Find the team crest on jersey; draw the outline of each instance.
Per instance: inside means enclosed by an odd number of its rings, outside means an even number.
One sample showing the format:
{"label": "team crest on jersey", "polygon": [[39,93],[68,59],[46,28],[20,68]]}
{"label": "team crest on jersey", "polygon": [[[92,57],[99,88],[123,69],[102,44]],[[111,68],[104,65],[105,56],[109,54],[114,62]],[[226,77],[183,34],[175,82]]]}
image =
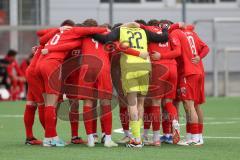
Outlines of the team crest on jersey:
{"label": "team crest on jersey", "polygon": [[161,43],[159,43],[159,47],[168,47],[169,45],[169,43],[167,42],[163,44]]}
{"label": "team crest on jersey", "polygon": [[71,54],[73,55],[71,56],[76,56],[80,55],[80,50],[79,49],[77,50],[73,50]]}

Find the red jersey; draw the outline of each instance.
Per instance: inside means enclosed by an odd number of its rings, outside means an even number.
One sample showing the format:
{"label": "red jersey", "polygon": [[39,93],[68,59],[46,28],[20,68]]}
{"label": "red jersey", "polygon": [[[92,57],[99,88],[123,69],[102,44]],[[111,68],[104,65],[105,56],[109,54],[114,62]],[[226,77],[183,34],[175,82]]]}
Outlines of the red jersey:
{"label": "red jersey", "polygon": [[41,30],[37,32],[37,35],[40,36],[39,39],[40,44],[35,52],[33,57],[28,67],[28,68],[35,69],[35,67],[39,58],[41,54],[41,50],[45,47],[44,46],[49,40],[54,35],[58,32],[59,32],[59,29],[55,28],[56,29]]}
{"label": "red jersey", "polygon": [[184,31],[177,29],[170,33],[175,36],[180,40],[181,46],[181,55],[178,59],[177,57],[178,67],[178,72],[179,76],[186,76],[194,74],[202,74],[201,64],[193,64],[192,62],[192,58],[196,55],[198,55],[198,52],[196,48],[195,42],[193,38],[193,33],[186,31]]}
{"label": "red jersey", "polygon": [[201,59],[200,62],[199,62],[203,73],[204,75],[204,67],[202,61],[202,60],[209,52],[209,48],[199,37],[195,31],[194,33],[194,26],[190,25],[189,24],[186,28],[187,33],[188,32],[191,32],[192,34],[192,36],[194,40],[196,48],[198,55]]}
{"label": "red jersey", "polygon": [[[164,44],[160,43],[149,43],[148,48],[148,49],[150,53],[154,53],[154,51],[159,52],[161,55],[161,59],[156,61],[156,60],[153,61],[162,64],[176,64],[176,62],[175,58],[179,56],[181,54],[181,50],[180,49],[181,45],[179,39],[175,36],[172,34],[170,34],[170,37],[168,42]],[[146,28],[151,31],[157,33],[161,34],[162,33],[162,29],[160,27],[152,26],[147,26]]]}
{"label": "red jersey", "polygon": [[[83,55],[91,55],[95,56],[100,59],[103,63],[103,69],[105,69],[109,70],[110,68],[109,54],[108,53],[105,49],[103,44],[100,43],[92,38],[88,37],[89,38],[84,38],[83,40],[82,49],[81,51]],[[86,63],[84,62],[83,62],[84,65]],[[101,67],[99,66],[94,66],[97,67]],[[89,60],[88,58],[85,60]],[[87,63],[89,63],[90,62],[85,62]]]}
{"label": "red jersey", "polygon": [[29,68],[34,69],[41,54],[41,50],[45,47],[41,46],[38,46],[37,50],[36,50],[32,59],[28,67],[28,69],[31,69]]}
{"label": "red jersey", "polygon": [[58,28],[50,28],[46,29],[38,30],[36,33],[38,37],[42,37],[42,36],[47,34],[48,33],[57,29]]}
{"label": "red jersey", "polygon": [[95,27],[74,27],[71,29],[66,31],[60,32],[54,35],[48,42],[45,46],[46,49],[49,49],[50,53],[49,53],[43,56],[46,58],[48,58],[59,59],[64,60],[67,54],[67,52],[63,51],[53,51],[51,52],[52,47],[54,48],[58,48],[58,45],[61,45],[69,43],[69,42],[74,43],[74,41],[78,41],[74,44],[76,45],[71,45],[72,49],[71,47],[70,50],[75,48],[79,46],[79,38],[83,38],[82,37],[94,34],[105,32],[106,30],[105,28]]}

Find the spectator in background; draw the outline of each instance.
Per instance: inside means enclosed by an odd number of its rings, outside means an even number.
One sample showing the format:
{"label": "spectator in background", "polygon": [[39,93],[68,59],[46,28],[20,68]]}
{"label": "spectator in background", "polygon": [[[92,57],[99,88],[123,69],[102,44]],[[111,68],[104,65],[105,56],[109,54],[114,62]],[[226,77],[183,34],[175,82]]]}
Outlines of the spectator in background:
{"label": "spectator in background", "polygon": [[24,77],[24,74],[20,68],[16,60],[17,51],[13,50],[9,50],[5,58],[5,60],[9,63],[7,67],[8,78],[9,78],[11,86],[9,91],[11,96],[10,95],[10,100],[19,100],[21,99],[20,95],[24,90],[24,82],[26,81]]}

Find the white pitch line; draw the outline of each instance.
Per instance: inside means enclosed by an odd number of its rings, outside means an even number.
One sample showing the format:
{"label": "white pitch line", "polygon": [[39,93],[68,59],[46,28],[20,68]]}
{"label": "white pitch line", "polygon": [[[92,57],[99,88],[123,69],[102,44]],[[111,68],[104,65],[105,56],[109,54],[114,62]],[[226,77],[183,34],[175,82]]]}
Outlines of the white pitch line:
{"label": "white pitch line", "polygon": [[24,116],[22,115],[1,115],[0,113],[0,118],[22,118]]}
{"label": "white pitch line", "polygon": [[[230,121],[228,122],[214,122],[204,123],[204,125],[213,125],[228,124],[234,124],[239,122],[235,121]],[[240,139],[240,137],[216,137],[208,136],[204,136],[204,138],[209,139]],[[114,132],[115,133],[124,134],[123,129],[121,128],[117,128],[119,129],[115,129]],[[183,126],[186,124],[181,124],[179,125]],[[185,136],[180,136],[183,137]],[[150,135],[152,135],[151,133]]]}
{"label": "white pitch line", "polygon": [[[207,122],[203,124],[206,125],[216,125],[229,124],[234,124],[239,122],[237,121],[228,121],[226,122]],[[187,124],[183,123],[185,124],[180,124],[180,126],[184,126]]]}
{"label": "white pitch line", "polygon": [[[208,136],[204,136],[204,138],[209,139],[240,139],[240,137],[218,137]],[[120,129],[115,129],[114,132],[116,133],[123,134],[124,133],[122,128],[118,128]],[[153,134],[148,134],[151,135]],[[183,137],[185,136],[180,136]],[[160,136],[162,136],[161,134]]]}

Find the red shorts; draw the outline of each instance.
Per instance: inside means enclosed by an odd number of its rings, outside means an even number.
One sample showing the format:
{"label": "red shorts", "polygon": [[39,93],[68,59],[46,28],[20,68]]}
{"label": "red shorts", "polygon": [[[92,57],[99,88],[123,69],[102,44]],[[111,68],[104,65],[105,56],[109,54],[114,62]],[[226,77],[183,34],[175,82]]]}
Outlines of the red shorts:
{"label": "red shorts", "polygon": [[63,62],[61,59],[41,59],[41,60],[37,65],[36,70],[37,76],[38,74],[39,79],[41,79],[40,85],[43,87],[43,93],[52,94],[56,94],[58,95],[62,93],[61,90],[62,83],[61,66]]}
{"label": "red shorts", "polygon": [[28,101],[33,101],[39,103],[43,103],[44,101],[42,96],[43,90],[43,89],[40,84],[41,84],[41,81],[36,74],[34,69],[30,69],[30,68],[26,70],[26,77],[28,85],[28,89],[27,98]]}
{"label": "red shorts", "polygon": [[82,67],[80,73],[79,83],[78,85],[80,88],[78,94],[78,99],[112,99],[112,81],[111,76],[110,69],[106,69],[102,70],[98,73],[97,73],[96,69],[92,68],[88,68]]}
{"label": "red shorts", "polygon": [[[80,70],[76,70],[70,74],[69,77],[68,76],[65,82],[68,86],[69,85],[77,86],[79,82]],[[78,88],[79,87],[77,87],[73,88],[69,93],[66,93],[66,97],[69,99],[76,99],[79,97],[75,94],[73,94],[77,92]],[[72,91],[72,95],[71,93]],[[77,91],[74,91],[75,90]]]}
{"label": "red shorts", "polygon": [[205,103],[206,99],[205,94],[205,77],[203,74],[202,79],[202,87],[201,92],[199,98],[199,102],[198,100],[197,104],[201,104]]}
{"label": "red shorts", "polygon": [[180,82],[180,90],[179,95],[181,100],[192,100],[197,104],[202,104],[203,102],[203,97],[202,97],[204,94],[204,79],[202,75],[198,75],[199,74],[195,75],[190,75],[185,77],[181,77]]}
{"label": "red shorts", "polygon": [[164,98],[175,99],[176,95],[177,81],[177,68],[176,64],[173,64],[169,63],[167,64],[152,64],[152,77],[150,83],[150,89],[149,87],[150,93],[151,91],[151,87],[154,85],[160,88],[153,92],[157,92],[157,96],[155,93],[153,97],[152,94],[151,92],[148,96],[152,96],[152,98],[160,98],[160,99]]}

